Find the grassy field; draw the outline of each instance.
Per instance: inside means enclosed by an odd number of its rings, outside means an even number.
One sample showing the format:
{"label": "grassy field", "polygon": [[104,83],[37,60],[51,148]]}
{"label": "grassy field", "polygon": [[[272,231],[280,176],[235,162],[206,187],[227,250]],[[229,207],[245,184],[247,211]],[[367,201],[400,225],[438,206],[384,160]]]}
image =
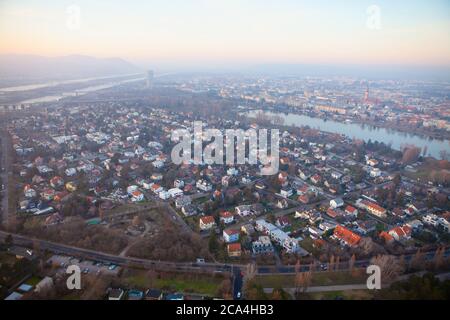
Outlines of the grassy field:
{"label": "grassy field", "polygon": [[218,288],[222,280],[221,278],[202,276],[187,278],[181,275],[174,275],[173,277],[161,279],[151,279],[144,274],[146,273],[140,273],[128,277],[124,279],[124,282],[131,287],[146,289],[147,288],[154,288],[163,289],[168,291],[200,293],[211,296],[215,296]]}
{"label": "grassy field", "polygon": [[33,276],[31,277],[25,281],[25,283],[31,286],[36,286],[42,279],[42,278],[35,276]]}
{"label": "grassy field", "polygon": [[[311,284],[310,286],[318,286],[337,285],[354,284],[358,284],[365,283],[366,279],[366,275],[364,274],[353,275],[348,272],[317,272],[313,274]],[[266,288],[273,288],[278,286],[287,287],[294,287],[295,279],[295,275],[260,275],[255,278],[256,282]]]}
{"label": "grassy field", "polygon": [[334,300],[338,299],[351,300],[370,300],[372,297],[372,292],[368,290],[349,290],[345,291],[333,291],[325,292],[309,293],[301,294],[300,299],[317,300]]}

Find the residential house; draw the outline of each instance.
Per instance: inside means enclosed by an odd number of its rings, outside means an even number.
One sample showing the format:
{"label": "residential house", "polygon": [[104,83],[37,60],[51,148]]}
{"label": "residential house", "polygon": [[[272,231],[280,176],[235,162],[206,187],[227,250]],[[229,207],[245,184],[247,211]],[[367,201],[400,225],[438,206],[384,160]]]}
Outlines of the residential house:
{"label": "residential house", "polygon": [[293,191],[292,188],[282,188],[280,191],[280,195],[285,198],[287,198],[293,195]]}
{"label": "residential house", "polygon": [[352,247],[357,245],[361,239],[361,237],[344,227],[338,224],[334,230],[333,237],[341,242],[341,243],[346,245]]}
{"label": "residential house", "polygon": [[172,198],[176,198],[181,196],[183,195],[183,191],[177,187],[173,188],[172,188],[167,191],[168,192],[170,197]]}
{"label": "residential house", "polygon": [[278,199],[277,202],[277,207],[281,209],[285,209],[288,208],[289,205],[286,199]]}
{"label": "residential house", "polygon": [[330,207],[334,209],[344,206],[344,202],[343,199],[339,198],[335,198],[335,199],[330,200]]}
{"label": "residential house", "polygon": [[286,216],[282,216],[276,219],[275,225],[279,227],[279,228],[283,228],[289,226],[290,224],[289,218]]}
{"label": "residential house", "polygon": [[233,222],[234,221],[234,217],[233,213],[232,213],[228,211],[225,211],[220,213],[220,222],[221,222],[225,224],[229,224]]}
{"label": "residential house", "polygon": [[242,252],[241,245],[240,243],[231,243],[227,245],[227,252],[229,257],[240,257]]}
{"label": "residential house", "polygon": [[198,189],[204,192],[208,192],[212,190],[212,184],[205,180],[201,179],[197,181],[196,184],[197,189]]}
{"label": "residential house", "polygon": [[351,205],[347,205],[344,211],[346,215],[346,216],[350,216],[351,217],[356,218],[358,214],[358,210],[352,206]]}
{"label": "residential house", "polygon": [[240,232],[238,230],[230,229],[225,229],[227,230],[223,230],[223,238],[226,243],[229,243],[238,241],[239,239]]}
{"label": "residential house", "polygon": [[250,236],[254,234],[255,233],[255,229],[252,224],[243,224],[245,225],[241,226],[241,232],[243,232],[245,234]]}
{"label": "residential house", "polygon": [[400,241],[407,240],[411,238],[412,229],[408,226],[406,225],[402,225],[404,226],[397,226],[387,232],[397,241]]}
{"label": "residential house", "polygon": [[194,205],[190,204],[188,204],[181,207],[181,209],[182,213],[187,217],[192,216],[197,214],[197,209]]}
{"label": "residential house", "polygon": [[137,190],[136,190],[131,193],[132,199],[130,199],[134,202],[139,202],[144,200],[144,195],[141,191]]}
{"label": "residential house", "polygon": [[241,205],[236,207],[235,206],[235,210],[238,215],[242,217],[247,216],[251,214],[252,214],[251,205]]}
{"label": "residential house", "polygon": [[253,254],[257,255],[260,254],[268,254],[273,253],[274,249],[269,237],[267,236],[260,236],[257,241],[253,241],[252,244],[252,250]]}
{"label": "residential house", "polygon": [[199,219],[199,226],[201,230],[208,230],[215,227],[216,226],[215,221],[213,216],[204,216]]}
{"label": "residential house", "polygon": [[190,196],[181,196],[175,199],[175,204],[176,208],[181,208],[190,204],[191,204],[192,201]]}

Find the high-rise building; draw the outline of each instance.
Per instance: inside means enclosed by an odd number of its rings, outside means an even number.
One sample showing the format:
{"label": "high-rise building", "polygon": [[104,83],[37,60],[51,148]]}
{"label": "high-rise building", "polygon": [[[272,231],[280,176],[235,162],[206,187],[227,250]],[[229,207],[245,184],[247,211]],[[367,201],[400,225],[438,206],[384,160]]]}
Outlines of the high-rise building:
{"label": "high-rise building", "polygon": [[367,86],[364,94],[364,101],[366,104],[369,100],[369,86]]}
{"label": "high-rise building", "polygon": [[146,76],[146,87],[148,88],[152,88],[153,84],[154,73],[153,70],[148,70]]}

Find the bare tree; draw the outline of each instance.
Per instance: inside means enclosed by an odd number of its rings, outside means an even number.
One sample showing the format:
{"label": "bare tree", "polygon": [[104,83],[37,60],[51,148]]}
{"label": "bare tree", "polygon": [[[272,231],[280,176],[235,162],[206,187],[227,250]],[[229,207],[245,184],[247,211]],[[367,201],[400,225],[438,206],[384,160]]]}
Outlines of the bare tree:
{"label": "bare tree", "polygon": [[355,254],[353,254],[350,259],[349,262],[349,268],[350,272],[353,272],[354,268],[355,261],[356,259]]}
{"label": "bare tree", "polygon": [[445,251],[444,247],[440,247],[436,249],[435,255],[433,260],[434,264],[434,267],[437,269],[441,268],[444,262],[444,255]]}
{"label": "bare tree", "polygon": [[410,264],[410,268],[420,270],[422,270],[425,265],[425,256],[423,252],[419,249],[417,251],[411,260]]}
{"label": "bare tree", "polygon": [[245,279],[246,281],[250,281],[253,280],[256,275],[256,264],[252,263],[248,263],[246,266]]}
{"label": "bare tree", "polygon": [[308,271],[297,273],[295,277],[295,281],[296,293],[297,294],[301,292],[306,292],[307,288],[310,286],[312,279],[312,272],[310,268]]}
{"label": "bare tree", "polygon": [[381,279],[382,283],[388,283],[394,280],[401,274],[404,272],[404,268],[400,264],[398,260],[394,256],[390,255],[378,255],[371,259],[371,264],[376,265],[380,268],[381,274]]}

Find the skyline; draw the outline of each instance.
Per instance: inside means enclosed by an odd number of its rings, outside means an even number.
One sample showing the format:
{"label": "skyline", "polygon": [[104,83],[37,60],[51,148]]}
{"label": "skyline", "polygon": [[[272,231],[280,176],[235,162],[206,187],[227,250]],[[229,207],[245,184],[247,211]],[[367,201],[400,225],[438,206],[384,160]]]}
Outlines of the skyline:
{"label": "skyline", "polygon": [[[117,1],[91,3],[86,1],[61,1],[57,3],[50,1],[4,1],[0,3],[0,54],[34,54],[46,56],[56,56],[78,54],[102,57],[120,57],[143,67],[163,66],[180,67],[190,66],[217,67],[269,64],[397,65],[450,67],[450,2],[437,0],[425,3],[417,1],[391,3],[387,1],[345,1],[345,5],[320,1],[313,3],[288,1],[278,4],[273,0],[261,4],[254,0],[248,2],[196,0],[191,1],[173,1],[169,4],[155,1],[130,1],[125,8]],[[77,21],[77,9],[81,13]]]}

